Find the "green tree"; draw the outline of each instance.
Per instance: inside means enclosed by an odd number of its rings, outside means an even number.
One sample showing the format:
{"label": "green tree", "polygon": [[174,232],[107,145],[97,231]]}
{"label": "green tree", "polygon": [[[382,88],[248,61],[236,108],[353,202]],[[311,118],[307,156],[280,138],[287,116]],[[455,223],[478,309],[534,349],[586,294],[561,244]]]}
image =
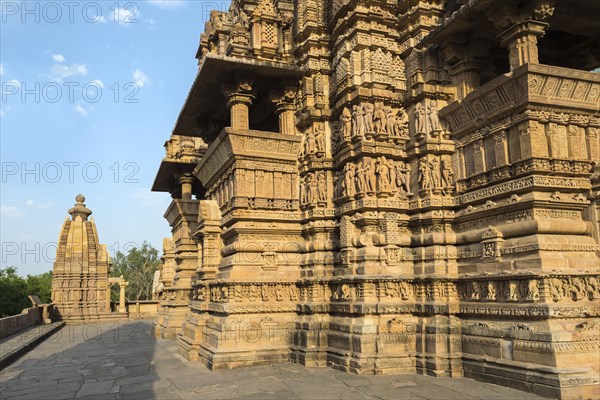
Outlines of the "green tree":
{"label": "green tree", "polygon": [[[147,300],[152,298],[152,289],[154,274],[159,262],[159,252],[146,241],[144,241],[141,247],[131,248],[127,254],[117,252],[113,260],[112,271],[112,275],[118,277],[122,275],[129,284],[126,289],[126,296],[129,301],[142,300]],[[113,286],[113,299],[118,300],[118,287]]]}
{"label": "green tree", "polygon": [[30,306],[31,303],[27,297],[27,283],[25,279],[17,274],[17,269],[14,267],[7,267],[0,270],[0,315],[1,317],[19,314],[24,309]]}
{"label": "green tree", "polygon": [[52,279],[52,271],[48,271],[48,272],[37,275],[28,275],[26,279],[28,288],[28,294],[34,295],[33,294],[37,295],[43,303],[51,303]]}
{"label": "green tree", "polygon": [[33,306],[27,296],[37,294],[43,302],[49,303],[51,298],[52,272],[48,272],[38,275],[29,275],[25,278],[17,274],[17,268],[13,267],[7,267],[0,270],[0,315],[1,317],[19,314],[23,309]]}

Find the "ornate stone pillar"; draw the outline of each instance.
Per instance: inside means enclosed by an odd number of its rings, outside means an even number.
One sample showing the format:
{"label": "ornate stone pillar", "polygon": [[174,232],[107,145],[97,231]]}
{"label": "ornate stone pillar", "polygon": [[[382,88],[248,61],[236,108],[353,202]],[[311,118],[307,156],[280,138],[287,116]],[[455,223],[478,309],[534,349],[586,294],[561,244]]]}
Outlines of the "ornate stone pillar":
{"label": "ornate stone pillar", "polygon": [[123,313],[127,313],[126,306],[126,301],[125,292],[126,286],[130,283],[128,282],[122,281],[120,282],[119,283],[120,292],[119,301],[119,312]]}
{"label": "ornate stone pillar", "polygon": [[296,134],[295,111],[295,106],[294,102],[296,94],[295,88],[287,85],[283,90],[272,92],[271,99],[275,107],[275,111],[279,118],[279,132],[285,134]]}
{"label": "ornate stone pillar", "polygon": [[528,20],[521,23],[517,23],[499,35],[501,41],[501,45],[508,48],[509,54],[510,69],[513,70],[522,65],[529,63],[539,64],[537,42],[538,38],[543,36],[548,26],[547,23],[532,20]]}
{"label": "ornate stone pillar", "polygon": [[111,308],[111,285],[110,282],[106,290],[106,309],[110,310]]}
{"label": "ornate stone pillar", "polygon": [[181,193],[182,199],[192,199],[192,185],[194,181],[194,177],[190,174],[185,174],[179,178],[179,182],[181,185]]}
{"label": "ornate stone pillar", "polygon": [[498,37],[502,46],[508,48],[509,52],[509,61],[511,71],[522,65],[529,63],[535,64],[539,63],[537,42],[538,38],[542,37],[549,25],[545,21],[553,15],[555,0],[540,0],[532,3],[532,8],[524,8],[518,7],[502,2],[498,2],[496,7],[491,7],[488,15],[497,27],[503,31]]}
{"label": "ornate stone pillar", "polygon": [[481,72],[485,69],[489,55],[489,49],[492,43],[481,40],[473,40],[469,41],[460,35],[456,35],[449,38],[442,48],[441,53],[449,67],[449,71],[453,79],[454,84],[457,89],[457,95],[460,100],[480,86],[481,76]]}
{"label": "ornate stone pillar", "polygon": [[223,91],[227,98],[227,102],[226,105],[230,111],[231,127],[235,129],[249,129],[250,124],[249,119],[249,109],[255,97],[253,93],[252,81],[248,80],[239,80],[234,84],[224,85]]}

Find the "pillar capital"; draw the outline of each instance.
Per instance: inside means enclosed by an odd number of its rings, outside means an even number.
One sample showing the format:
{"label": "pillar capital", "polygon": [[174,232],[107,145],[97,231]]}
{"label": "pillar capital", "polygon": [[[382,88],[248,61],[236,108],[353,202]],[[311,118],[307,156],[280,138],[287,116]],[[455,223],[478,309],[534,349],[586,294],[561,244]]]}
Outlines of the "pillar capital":
{"label": "pillar capital", "polygon": [[239,79],[232,83],[226,83],[221,86],[221,90],[226,97],[227,102],[227,106],[229,109],[233,105],[240,103],[245,105],[250,106],[255,98],[253,84],[255,83],[249,79]]}
{"label": "pillar capital", "polygon": [[270,99],[275,108],[275,112],[279,118],[279,132],[287,134],[296,134],[295,121],[295,103],[297,88],[290,85],[285,85],[280,89],[271,91],[270,95]]}
{"label": "pillar capital", "polygon": [[512,70],[526,63],[539,63],[537,42],[539,38],[543,36],[549,26],[547,23],[533,20],[529,20],[515,24],[507,29],[498,36],[503,47],[507,47],[509,51],[509,59],[511,71]]}
{"label": "pillar capital", "polygon": [[235,83],[231,83],[222,85],[221,89],[226,97],[226,106],[229,108],[230,112],[231,127],[238,129],[249,129],[249,108],[255,98],[252,81],[248,79],[238,79]]}
{"label": "pillar capital", "polygon": [[192,186],[194,182],[195,179],[193,175],[189,173],[186,173],[179,177],[179,183],[181,186],[181,193],[182,199],[191,199],[192,197]]}
{"label": "pillar capital", "polygon": [[546,21],[553,15],[555,0],[537,0],[529,3],[527,7],[518,7],[513,4],[509,4],[505,2],[498,2],[499,5],[488,10],[488,17],[501,32],[498,37],[502,46],[508,48],[509,52],[510,69],[512,70],[526,63],[539,63],[538,55],[537,40],[544,35],[549,25]]}

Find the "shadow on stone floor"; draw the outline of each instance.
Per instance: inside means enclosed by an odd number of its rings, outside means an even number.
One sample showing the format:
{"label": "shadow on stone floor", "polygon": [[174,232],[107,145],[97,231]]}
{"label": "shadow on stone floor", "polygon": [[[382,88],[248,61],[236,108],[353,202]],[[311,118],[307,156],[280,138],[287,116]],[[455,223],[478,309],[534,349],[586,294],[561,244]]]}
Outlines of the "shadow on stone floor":
{"label": "shadow on stone floor", "polygon": [[386,399],[456,399],[465,400],[488,399],[541,399],[536,395],[468,379],[437,378],[415,374],[366,376],[349,374],[329,368],[309,368],[289,363],[258,366],[211,372],[200,362],[188,362],[178,355],[175,341],[153,338],[151,320],[66,326],[21,359],[0,373],[0,399],[60,399],[79,398],[94,399],[329,399],[359,399],[363,400]]}
{"label": "shadow on stone floor", "polygon": [[160,380],[153,362],[155,358],[156,341],[151,332],[153,323],[149,321],[118,321],[105,323],[91,323],[65,326],[35,349],[0,373],[1,386],[0,391],[0,399],[62,399],[78,397],[96,397],[104,399],[119,398],[154,398],[154,382]]}

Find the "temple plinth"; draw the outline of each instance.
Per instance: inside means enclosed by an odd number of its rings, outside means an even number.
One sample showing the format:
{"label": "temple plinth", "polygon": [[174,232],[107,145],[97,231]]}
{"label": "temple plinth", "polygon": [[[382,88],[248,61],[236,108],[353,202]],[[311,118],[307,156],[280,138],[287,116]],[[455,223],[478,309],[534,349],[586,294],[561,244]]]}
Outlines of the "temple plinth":
{"label": "temple plinth", "polygon": [[127,318],[127,314],[124,309],[124,298],[120,299],[123,306],[116,312],[111,312],[110,301],[110,286],[109,279],[111,262],[105,244],[100,244],[95,223],[90,216],[93,212],[84,205],[85,198],[83,195],[77,195],[75,206],[69,209],[70,217],[65,218],[59,238],[56,258],[53,269],[52,290],[52,299],[55,306],[55,316],[67,322],[82,322],[109,319]]}

